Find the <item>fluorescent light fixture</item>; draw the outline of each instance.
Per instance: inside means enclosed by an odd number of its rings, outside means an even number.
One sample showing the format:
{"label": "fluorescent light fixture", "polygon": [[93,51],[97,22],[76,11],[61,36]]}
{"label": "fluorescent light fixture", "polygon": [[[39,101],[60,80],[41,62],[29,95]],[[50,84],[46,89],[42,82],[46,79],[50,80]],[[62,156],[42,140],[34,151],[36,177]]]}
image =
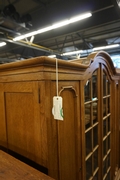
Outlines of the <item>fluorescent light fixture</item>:
{"label": "fluorescent light fixture", "polygon": [[60,55],[63,56],[70,55],[82,53],[83,51],[82,50],[78,50],[78,51],[67,52]]}
{"label": "fluorescent light fixture", "polygon": [[69,20],[69,23],[73,23],[87,18],[92,16],[92,14],[90,13],[85,13],[87,14],[82,14],[78,16],[74,17]]}
{"label": "fluorescent light fixture", "polygon": [[104,46],[93,48],[93,51],[100,50],[108,49],[112,48],[119,47],[119,44],[113,44],[115,45],[110,45]]}
{"label": "fluorescent light fixture", "polygon": [[40,29],[36,31],[31,32],[17,37],[13,38],[13,41],[18,41],[25,38],[39,34],[52,30],[66,25],[79,21],[92,16],[92,14],[90,13],[84,13],[86,14],[82,14],[78,16],[72,18],[68,20],[63,20],[65,21],[59,22],[58,23],[51,25],[53,26],[49,26],[45,28]]}
{"label": "fluorescent light fixture", "polygon": [[108,49],[118,47],[120,46],[119,44],[113,44],[115,45],[110,45],[98,47],[91,49],[82,50],[67,52],[60,55],[62,56],[71,55],[75,54],[73,55],[81,53],[83,54],[86,53],[90,53],[94,51]]}
{"label": "fluorescent light fixture", "polygon": [[0,47],[7,45],[6,44],[6,42],[0,42]]}
{"label": "fluorescent light fixture", "polygon": [[116,0],[117,3],[120,8],[120,0]]}
{"label": "fluorescent light fixture", "polygon": [[48,57],[52,58],[56,58],[56,55],[49,55]]}

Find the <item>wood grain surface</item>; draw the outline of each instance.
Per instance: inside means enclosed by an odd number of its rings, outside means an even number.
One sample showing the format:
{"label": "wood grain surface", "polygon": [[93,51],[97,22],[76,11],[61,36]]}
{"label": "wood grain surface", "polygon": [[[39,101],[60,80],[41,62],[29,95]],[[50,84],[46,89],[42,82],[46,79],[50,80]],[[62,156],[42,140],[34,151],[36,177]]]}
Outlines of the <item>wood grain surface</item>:
{"label": "wood grain surface", "polygon": [[0,180],[22,180],[20,179],[27,180],[54,180],[54,179],[48,176],[33,168],[22,162],[8,154],[0,150]]}

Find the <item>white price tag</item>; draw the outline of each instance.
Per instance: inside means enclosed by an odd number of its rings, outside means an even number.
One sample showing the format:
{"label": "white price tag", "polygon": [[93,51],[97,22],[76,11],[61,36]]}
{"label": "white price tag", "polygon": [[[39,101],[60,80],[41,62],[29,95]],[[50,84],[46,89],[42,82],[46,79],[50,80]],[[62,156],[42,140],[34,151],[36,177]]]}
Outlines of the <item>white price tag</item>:
{"label": "white price tag", "polygon": [[52,113],[54,117],[54,119],[59,120],[63,120],[63,115],[62,102],[62,97],[58,96],[54,96],[53,99],[53,106]]}

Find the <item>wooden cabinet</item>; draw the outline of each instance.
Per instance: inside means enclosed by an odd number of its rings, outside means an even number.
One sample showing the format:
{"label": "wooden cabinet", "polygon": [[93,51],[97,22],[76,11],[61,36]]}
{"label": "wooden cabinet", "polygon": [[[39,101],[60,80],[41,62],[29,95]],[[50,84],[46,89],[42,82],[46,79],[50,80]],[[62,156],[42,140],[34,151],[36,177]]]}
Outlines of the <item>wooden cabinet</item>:
{"label": "wooden cabinet", "polygon": [[70,61],[58,60],[58,70],[59,74],[58,79],[58,93],[63,99],[63,110],[64,120],[55,120],[52,115],[53,97],[56,96],[56,59],[52,59],[47,57],[40,57],[8,64],[0,65],[0,118],[0,145],[29,159],[48,169],[48,175],[58,180],[80,180],[97,179],[112,180],[115,174],[116,168],[119,169],[119,127],[118,129],[119,121],[119,84],[120,78],[119,71],[114,68],[111,58],[104,51],[97,54],[91,54],[85,59],[74,60]]}

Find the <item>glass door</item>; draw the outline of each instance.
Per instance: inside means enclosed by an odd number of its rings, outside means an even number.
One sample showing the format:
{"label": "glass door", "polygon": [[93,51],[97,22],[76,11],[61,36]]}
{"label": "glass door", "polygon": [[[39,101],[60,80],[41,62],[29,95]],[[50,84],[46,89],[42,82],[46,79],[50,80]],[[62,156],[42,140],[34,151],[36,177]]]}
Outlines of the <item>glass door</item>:
{"label": "glass door", "polygon": [[104,71],[103,72],[103,98],[102,96],[103,100],[103,110],[102,115],[103,113],[102,120],[102,130],[103,128],[102,137],[102,147],[103,145],[102,152],[102,166],[103,166],[102,170],[102,174],[103,180],[110,180],[110,172],[111,168],[110,164],[111,150],[110,142],[111,136],[111,131],[110,124],[111,120],[110,105],[110,82],[107,77]]}
{"label": "glass door", "polygon": [[98,151],[99,147],[98,140],[98,124],[99,126],[98,117],[98,102],[97,85],[97,72],[96,70],[93,74],[92,78],[87,81],[85,87],[85,104],[84,102],[85,110],[85,152],[86,150],[85,154],[86,174],[86,180],[93,179],[95,179],[94,180],[98,178],[99,165],[98,164]]}
{"label": "glass door", "polygon": [[97,69],[93,74],[91,78],[86,82],[84,89],[84,97],[85,119],[84,123],[85,131],[84,129],[85,143],[85,179],[88,180],[110,180],[111,178],[111,173],[110,175],[111,169],[110,163],[111,157],[111,146],[110,142],[111,138],[111,128],[110,123],[111,119],[110,106],[110,82],[105,72],[101,69]]}

